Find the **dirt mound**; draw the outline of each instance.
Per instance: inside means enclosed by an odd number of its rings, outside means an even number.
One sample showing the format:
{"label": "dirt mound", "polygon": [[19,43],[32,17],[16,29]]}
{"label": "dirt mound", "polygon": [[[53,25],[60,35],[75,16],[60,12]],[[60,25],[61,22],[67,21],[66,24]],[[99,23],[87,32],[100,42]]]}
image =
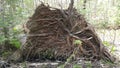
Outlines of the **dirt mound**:
{"label": "dirt mound", "polygon": [[97,36],[93,27],[88,23],[87,22],[81,14],[77,13],[76,9],[74,8],[73,7],[73,2],[71,2],[68,8],[69,9],[62,9],[52,8],[43,4],[43,3],[39,6],[36,8],[35,12],[28,22],[27,21],[26,26],[29,31],[27,31],[27,41],[25,46],[22,52],[23,56],[23,58],[30,61],[31,60],[37,59],[44,60],[48,59],[49,60],[57,60],[64,61],[73,54],[76,56],[74,57],[84,57],[86,60],[86,58],[90,60],[100,60],[101,58],[113,62],[113,58],[111,56],[107,51],[103,44],[102,44],[100,40]]}

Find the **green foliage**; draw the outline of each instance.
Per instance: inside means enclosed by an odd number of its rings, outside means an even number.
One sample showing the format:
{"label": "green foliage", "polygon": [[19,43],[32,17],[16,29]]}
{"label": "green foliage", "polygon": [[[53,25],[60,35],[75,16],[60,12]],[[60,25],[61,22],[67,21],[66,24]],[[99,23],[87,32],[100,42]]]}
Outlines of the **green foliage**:
{"label": "green foliage", "polygon": [[[17,22],[16,18],[18,18],[17,15],[17,13],[16,15],[13,13],[16,13],[16,7],[17,3],[18,5],[19,0],[4,0],[4,4],[3,3],[2,8],[4,8],[2,12],[0,14],[0,18],[1,16],[0,21],[0,26],[1,24],[0,28],[4,28],[3,29],[1,33],[3,34],[0,34],[0,39],[1,37],[2,41],[0,41],[2,43],[8,40],[9,41],[11,42],[11,37],[14,37],[15,35],[14,31],[12,31],[12,26],[13,28],[16,24],[17,25],[18,20]],[[8,30],[5,30],[6,29]],[[2,0],[2,1],[3,1],[3,0]]]}
{"label": "green foliage", "polygon": [[12,53],[9,51],[5,51],[2,53],[2,57],[6,58]]}
{"label": "green foliage", "polygon": [[89,62],[86,63],[87,68],[92,68],[92,64]]}
{"label": "green foliage", "polygon": [[73,65],[73,68],[82,68],[81,65],[77,64]]}
{"label": "green foliage", "polygon": [[112,2],[112,0],[108,2],[107,0],[106,1],[98,0],[85,0],[87,1],[86,4],[86,9],[83,9],[84,0],[80,0],[77,2],[77,6],[78,12],[79,12],[84,15],[85,15],[86,19],[91,23],[97,27],[102,29],[103,27],[106,28],[109,26],[110,27],[114,27],[115,29],[116,26],[120,26],[120,20],[119,22],[120,18],[120,10],[119,6],[120,8],[119,4],[120,6],[120,1],[116,0],[113,0]]}
{"label": "green foliage", "polygon": [[[32,12],[28,9],[33,9],[33,0],[24,0],[26,1],[22,0],[24,1],[20,0],[1,0],[2,4],[1,3],[0,8],[2,8],[2,11],[0,11],[0,29],[3,29],[1,30],[0,31],[0,44],[4,44],[2,45],[6,44],[3,42],[8,41],[10,42],[8,43],[13,45],[11,46],[14,46],[16,48],[20,48],[20,44],[21,45],[19,40],[18,39],[19,34],[21,33],[22,29],[20,26],[17,25],[19,25],[25,22],[26,22],[26,20],[31,13]],[[6,46],[10,46],[12,45],[8,45]],[[30,13],[27,12],[30,11]],[[6,29],[8,30],[5,30]]]}
{"label": "green foliage", "polygon": [[115,45],[111,44],[107,41],[103,41],[103,44],[108,47],[110,48],[110,52],[112,52],[112,53],[116,50]]}
{"label": "green foliage", "polygon": [[75,40],[74,43],[76,45],[81,45],[82,43],[83,42],[79,40]]}
{"label": "green foliage", "polygon": [[103,41],[103,44],[106,46],[111,46],[111,44],[107,41]]}
{"label": "green foliage", "polygon": [[2,34],[0,37],[0,44],[1,44],[6,40],[7,40]]}
{"label": "green foliage", "polygon": [[120,3],[119,5],[120,1],[118,1],[117,8],[118,9],[115,21],[115,25],[118,26],[120,26]]}
{"label": "green foliage", "polygon": [[116,49],[114,45],[112,45],[111,50],[110,48],[111,53],[115,52]]}
{"label": "green foliage", "polygon": [[19,41],[20,40],[15,39],[11,39],[13,40],[10,40],[10,42],[12,45],[13,46],[18,49],[19,49],[21,45]]}
{"label": "green foliage", "polygon": [[111,66],[115,64],[108,61],[102,59],[100,60],[102,64],[111,65]]}
{"label": "green foliage", "polygon": [[99,27],[104,28],[108,26],[108,22],[104,22],[99,25],[101,26]]}

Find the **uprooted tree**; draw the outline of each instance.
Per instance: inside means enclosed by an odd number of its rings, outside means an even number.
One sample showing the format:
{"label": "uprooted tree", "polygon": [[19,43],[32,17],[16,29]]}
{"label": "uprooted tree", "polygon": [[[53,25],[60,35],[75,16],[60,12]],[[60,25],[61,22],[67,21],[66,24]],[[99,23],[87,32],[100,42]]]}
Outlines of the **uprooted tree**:
{"label": "uprooted tree", "polygon": [[[73,0],[71,0],[71,2],[68,8],[69,9],[62,9],[52,8],[49,6],[42,3],[41,5],[37,7],[34,14],[33,15],[26,24],[26,26],[29,31],[27,31],[27,39],[26,43],[23,48],[21,54],[22,55],[21,58],[22,58],[29,61],[37,59],[44,60],[48,59],[49,60],[57,60],[64,61],[74,53],[76,58],[84,57],[85,59],[95,61],[93,60],[98,60],[103,59],[112,62],[114,62],[114,59],[107,50],[104,46],[99,38],[95,32],[94,28],[87,22],[83,16],[84,15],[79,14],[73,6]],[[79,44],[75,44],[76,41],[79,41]]]}

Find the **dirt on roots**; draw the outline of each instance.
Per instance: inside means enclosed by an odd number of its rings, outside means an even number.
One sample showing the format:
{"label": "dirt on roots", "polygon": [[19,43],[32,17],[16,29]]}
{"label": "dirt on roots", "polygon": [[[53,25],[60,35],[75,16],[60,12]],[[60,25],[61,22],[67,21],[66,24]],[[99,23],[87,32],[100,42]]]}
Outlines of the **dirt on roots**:
{"label": "dirt on roots", "polygon": [[55,60],[66,61],[66,59],[70,57],[73,53],[74,54],[76,59],[77,58],[83,57],[86,59],[94,61],[94,60],[98,60],[102,59],[107,60],[112,62],[114,61],[113,57],[112,57],[104,46],[99,38],[95,32],[94,28],[86,21],[83,15],[79,14],[75,8],[73,8],[73,3],[71,2],[68,8],[69,9],[62,9],[52,8],[48,5],[42,4],[36,8],[35,12],[26,24],[26,28],[30,31],[27,31],[27,40],[25,46],[22,50],[22,57],[26,60],[30,61],[35,59],[46,60]]}

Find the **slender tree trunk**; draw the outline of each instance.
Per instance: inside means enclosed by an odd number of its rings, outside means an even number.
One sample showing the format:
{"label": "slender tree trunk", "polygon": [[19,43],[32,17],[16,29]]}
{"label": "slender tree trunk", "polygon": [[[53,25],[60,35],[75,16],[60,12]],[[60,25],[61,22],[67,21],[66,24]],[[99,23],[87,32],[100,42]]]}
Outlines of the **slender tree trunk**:
{"label": "slender tree trunk", "polygon": [[87,0],[84,0],[83,5],[83,9],[86,9],[86,6]]}

